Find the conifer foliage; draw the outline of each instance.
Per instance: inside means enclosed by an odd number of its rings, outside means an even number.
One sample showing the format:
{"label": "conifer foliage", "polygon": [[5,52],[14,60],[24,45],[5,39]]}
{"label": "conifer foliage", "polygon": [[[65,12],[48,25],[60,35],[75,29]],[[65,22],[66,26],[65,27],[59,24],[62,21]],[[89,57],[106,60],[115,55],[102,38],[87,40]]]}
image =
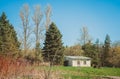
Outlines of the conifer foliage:
{"label": "conifer foliage", "polygon": [[108,59],[110,51],[111,45],[110,47],[111,39],[110,41],[110,37],[107,33],[105,40],[103,50],[104,48],[104,51],[102,55],[103,66],[109,66],[110,62],[109,64]]}
{"label": "conifer foliage", "polygon": [[13,26],[11,25],[7,19],[7,18],[4,12],[3,12],[1,16],[0,17],[0,52],[5,53],[12,53],[16,52],[19,48],[20,43],[19,43],[17,39],[17,35],[15,31]]}
{"label": "conifer foliage", "polygon": [[43,54],[44,60],[50,62],[52,64],[62,64],[63,56],[64,53],[63,52],[64,50],[62,41],[61,37],[62,39],[62,36],[60,32],[54,23],[51,23],[50,27],[49,28],[46,33],[46,37],[43,50],[44,50]]}

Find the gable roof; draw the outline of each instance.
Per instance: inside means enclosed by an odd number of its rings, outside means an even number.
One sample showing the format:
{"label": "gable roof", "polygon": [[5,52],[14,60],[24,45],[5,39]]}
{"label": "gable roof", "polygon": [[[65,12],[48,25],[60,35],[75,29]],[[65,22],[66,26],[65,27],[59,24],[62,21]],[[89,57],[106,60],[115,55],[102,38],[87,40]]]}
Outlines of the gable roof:
{"label": "gable roof", "polygon": [[75,59],[86,60],[91,60],[91,58],[90,57],[80,56],[65,56],[65,59],[72,59],[77,60]]}

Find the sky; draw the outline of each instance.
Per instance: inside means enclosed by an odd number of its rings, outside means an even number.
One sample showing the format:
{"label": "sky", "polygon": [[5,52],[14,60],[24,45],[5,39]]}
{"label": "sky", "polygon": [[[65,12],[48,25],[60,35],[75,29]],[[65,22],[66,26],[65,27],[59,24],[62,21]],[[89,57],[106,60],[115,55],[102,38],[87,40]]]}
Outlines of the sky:
{"label": "sky", "polygon": [[98,39],[102,42],[104,42],[106,34],[108,34],[110,37],[112,42],[120,40],[120,0],[0,0],[0,16],[2,12],[5,12],[10,22],[14,27],[16,31],[21,27],[21,21],[19,15],[19,13],[24,3],[25,4],[29,4],[31,10],[31,14],[34,6],[39,4],[41,6],[43,13],[45,10],[45,8],[49,3],[52,7],[52,14],[51,19],[57,26],[63,36],[62,39],[65,46],[71,46],[80,42],[77,40],[80,39],[80,29],[84,26],[86,26],[88,29],[89,34],[92,38],[92,40],[94,43],[96,39]]}

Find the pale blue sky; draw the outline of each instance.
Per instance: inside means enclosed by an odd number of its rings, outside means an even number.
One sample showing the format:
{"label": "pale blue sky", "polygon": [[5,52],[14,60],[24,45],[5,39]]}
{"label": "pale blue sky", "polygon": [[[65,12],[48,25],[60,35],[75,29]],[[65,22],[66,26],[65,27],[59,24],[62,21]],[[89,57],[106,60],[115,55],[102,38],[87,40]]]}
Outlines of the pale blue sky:
{"label": "pale blue sky", "polygon": [[94,42],[98,37],[102,43],[104,41],[106,34],[109,34],[112,42],[113,41],[120,40],[120,0],[0,0],[0,14],[4,11],[6,14],[11,23],[13,24],[16,30],[21,26],[21,23],[19,15],[20,10],[23,4],[27,3],[28,4],[29,4],[31,9],[33,9],[33,6],[37,4],[40,4],[43,11],[44,12],[46,5],[49,4],[52,6],[52,21],[55,22],[61,32],[63,36],[63,41],[65,46],[66,45],[70,46],[76,44],[74,43],[78,43],[78,40],[80,36],[80,28],[84,27],[82,26],[87,26],[89,30],[89,33],[93,39]]}

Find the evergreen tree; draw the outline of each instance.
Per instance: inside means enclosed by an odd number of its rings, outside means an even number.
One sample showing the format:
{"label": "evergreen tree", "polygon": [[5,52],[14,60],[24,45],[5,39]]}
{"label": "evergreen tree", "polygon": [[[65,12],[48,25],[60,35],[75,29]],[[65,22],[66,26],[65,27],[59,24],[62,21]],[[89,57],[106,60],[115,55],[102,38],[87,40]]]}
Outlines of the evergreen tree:
{"label": "evergreen tree", "polygon": [[51,23],[50,27],[49,28],[46,33],[46,37],[43,50],[43,56],[45,61],[48,61],[52,63],[50,64],[62,64],[63,62],[63,50],[64,52],[63,48],[64,50],[63,46],[62,39],[61,40],[62,36],[60,32],[54,23]]}
{"label": "evergreen tree", "polygon": [[109,55],[110,49],[110,45],[111,39],[110,41],[110,37],[107,33],[105,40],[103,48],[102,61],[103,61],[102,65],[104,66],[108,66],[109,65],[108,60],[107,60]]}
{"label": "evergreen tree", "polygon": [[88,57],[91,57],[92,59],[94,49],[93,46],[93,45],[90,40],[89,42],[82,46],[82,48],[84,51],[84,55]]}
{"label": "evergreen tree", "polygon": [[84,55],[88,57],[92,58],[92,66],[95,67],[99,67],[100,66],[100,62],[99,51],[99,41],[97,39],[96,44],[92,44],[90,41],[84,45],[82,47],[84,51]]}
{"label": "evergreen tree", "polygon": [[101,56],[99,43],[99,39],[98,38],[93,46],[94,46],[94,55],[93,59],[94,61],[93,60],[94,67],[100,68],[99,67],[101,66]]}
{"label": "evergreen tree", "polygon": [[3,53],[12,53],[16,52],[19,48],[20,43],[19,43],[17,39],[17,35],[13,27],[9,22],[7,19],[7,18],[4,12],[3,12],[1,16],[0,17],[0,51]]}
{"label": "evergreen tree", "polygon": [[1,21],[0,23],[0,51],[2,51],[2,33],[3,31]]}

